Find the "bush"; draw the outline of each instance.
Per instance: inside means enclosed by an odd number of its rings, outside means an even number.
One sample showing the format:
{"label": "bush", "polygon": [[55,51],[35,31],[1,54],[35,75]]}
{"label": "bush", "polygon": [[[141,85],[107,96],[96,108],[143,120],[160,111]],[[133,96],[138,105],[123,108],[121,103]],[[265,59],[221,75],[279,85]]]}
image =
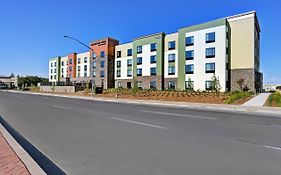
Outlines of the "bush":
{"label": "bush", "polygon": [[253,95],[253,93],[251,92],[235,91],[233,91],[232,93],[231,91],[229,98],[223,102],[227,103],[225,104],[232,104],[241,99],[244,99]]}
{"label": "bush", "polygon": [[281,107],[281,94],[277,92],[273,93],[275,94],[271,94],[268,101],[269,101],[269,106],[272,106],[273,101],[277,107]]}

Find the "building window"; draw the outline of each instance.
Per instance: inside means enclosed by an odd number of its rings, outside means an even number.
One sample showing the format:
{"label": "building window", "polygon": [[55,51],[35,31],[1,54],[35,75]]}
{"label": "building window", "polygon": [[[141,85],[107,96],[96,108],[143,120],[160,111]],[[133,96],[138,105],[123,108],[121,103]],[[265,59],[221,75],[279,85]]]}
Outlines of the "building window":
{"label": "building window", "polygon": [[168,69],[168,75],[175,75],[175,66],[169,66]]}
{"label": "building window", "polygon": [[72,65],[72,59],[70,59],[69,62],[70,65]]}
{"label": "building window", "polygon": [[186,37],[186,46],[193,46],[194,44],[194,36],[189,36],[191,37]]}
{"label": "building window", "polygon": [[141,89],[142,89],[142,83],[143,82],[139,81],[137,83],[138,88]]}
{"label": "building window", "polygon": [[168,62],[175,62],[175,59],[176,55],[174,54],[169,54],[168,57]]}
{"label": "building window", "polygon": [[53,67],[53,63],[51,63],[51,67]]}
{"label": "building window", "polygon": [[205,89],[208,90],[212,90],[212,81],[206,81],[205,84]]}
{"label": "building window", "polygon": [[95,59],[96,59],[96,53],[92,53],[92,58]]}
{"label": "building window", "polygon": [[206,53],[206,58],[214,58],[215,56],[215,48],[206,48],[206,52],[205,55]]}
{"label": "building window", "polygon": [[188,64],[190,65],[186,65],[185,68],[186,74],[193,74],[194,72],[194,65],[192,64]]}
{"label": "building window", "polygon": [[87,71],[87,65],[84,65],[84,71]]}
{"label": "building window", "polygon": [[121,70],[117,70],[117,77],[121,77]]}
{"label": "building window", "polygon": [[96,71],[94,69],[93,73],[93,77],[96,77]]}
{"label": "building window", "polygon": [[100,56],[101,54],[101,58],[104,58],[105,56],[105,51],[101,51]]}
{"label": "building window", "polygon": [[120,58],[121,56],[121,51],[117,51],[117,58]]}
{"label": "building window", "polygon": [[151,57],[150,55],[150,63],[152,64],[157,62],[157,60],[156,55],[152,55]]}
{"label": "building window", "polygon": [[93,68],[96,68],[96,62],[93,62],[92,65]]}
{"label": "building window", "polygon": [[50,70],[51,74],[53,73],[53,69]]}
{"label": "building window", "polygon": [[84,72],[84,77],[88,77],[87,74],[87,72]]}
{"label": "building window", "polygon": [[64,72],[64,68],[61,69],[62,75]]}
{"label": "building window", "polygon": [[137,49],[137,54],[143,53],[142,52],[142,46],[138,46]]}
{"label": "building window", "polygon": [[206,73],[215,73],[215,63],[206,63],[205,67],[206,71]]}
{"label": "building window", "polygon": [[152,76],[156,75],[156,67],[152,67],[151,69],[150,67],[150,75]]}
{"label": "building window", "polygon": [[80,71],[80,66],[78,66],[78,71]]}
{"label": "building window", "polygon": [[176,42],[175,41],[171,41],[169,42],[168,43],[168,50],[174,50],[176,45]]}
{"label": "building window", "polygon": [[52,74],[50,77],[51,81],[53,78]]}
{"label": "building window", "polygon": [[137,57],[137,65],[141,65],[142,63],[142,57]]}
{"label": "building window", "polygon": [[168,89],[174,90],[175,88],[175,81],[169,81],[168,84]]}
{"label": "building window", "polygon": [[56,73],[56,67],[54,70],[54,73]]}
{"label": "building window", "polygon": [[104,68],[105,64],[105,61],[101,61],[100,64],[101,68]]}
{"label": "building window", "polygon": [[54,79],[56,79],[56,75],[54,75]]}
{"label": "building window", "polygon": [[117,67],[121,67],[121,61],[117,61]]}
{"label": "building window", "polygon": [[78,72],[77,77],[80,77],[80,72]]}
{"label": "building window", "polygon": [[72,67],[69,67],[69,71],[72,72]]}
{"label": "building window", "polygon": [[215,32],[211,32],[213,33],[207,33],[206,36],[206,43],[210,43],[215,42]]}
{"label": "building window", "polygon": [[132,77],[132,69],[127,69],[127,77]]}
{"label": "building window", "polygon": [[132,56],[132,49],[127,49],[127,56]]}
{"label": "building window", "polygon": [[138,68],[137,71],[137,76],[142,76],[142,68]]}
{"label": "building window", "polygon": [[82,63],[81,62],[81,58],[78,58],[78,64]]}
{"label": "building window", "polygon": [[64,66],[64,61],[61,62],[62,66]]}
{"label": "building window", "polygon": [[186,90],[194,90],[194,81],[187,81],[186,80],[185,85]]}
{"label": "building window", "polygon": [[226,55],[229,55],[229,48],[226,48]]}
{"label": "building window", "polygon": [[192,50],[188,50],[190,51],[186,51],[186,60],[193,60],[194,58],[194,51]]}
{"label": "building window", "polygon": [[150,46],[151,50],[150,48],[151,52],[153,52],[157,50],[157,44],[156,43],[152,43]]}
{"label": "building window", "polygon": [[56,67],[56,61],[54,64],[54,67]]}
{"label": "building window", "polygon": [[88,58],[86,57],[84,57],[84,63],[87,63],[88,62]]}
{"label": "building window", "polygon": [[150,89],[156,89],[156,81],[150,81]]}
{"label": "building window", "polygon": [[130,60],[127,60],[127,66],[132,66],[132,59],[128,59]]}
{"label": "building window", "polygon": [[100,77],[104,77],[104,71],[100,71]]}

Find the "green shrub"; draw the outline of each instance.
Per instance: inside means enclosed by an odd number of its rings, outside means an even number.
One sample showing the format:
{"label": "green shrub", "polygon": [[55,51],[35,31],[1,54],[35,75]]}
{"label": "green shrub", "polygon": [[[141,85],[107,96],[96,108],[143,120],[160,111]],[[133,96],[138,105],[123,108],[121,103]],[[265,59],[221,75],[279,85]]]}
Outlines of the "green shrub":
{"label": "green shrub", "polygon": [[269,100],[269,105],[272,106],[272,102],[275,102],[278,107],[281,107],[281,94],[277,92],[275,92],[275,93],[270,95]]}
{"label": "green shrub", "polygon": [[234,92],[231,92],[229,98],[223,102],[227,103],[225,104],[232,104],[241,99],[244,99],[253,95],[251,92],[236,91],[232,91]]}

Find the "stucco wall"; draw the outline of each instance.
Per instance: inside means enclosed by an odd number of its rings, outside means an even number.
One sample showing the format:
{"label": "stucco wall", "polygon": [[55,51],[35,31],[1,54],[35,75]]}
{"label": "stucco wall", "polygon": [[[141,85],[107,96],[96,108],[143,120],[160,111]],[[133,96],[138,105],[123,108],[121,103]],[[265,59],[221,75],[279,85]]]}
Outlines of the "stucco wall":
{"label": "stucco wall", "polygon": [[68,92],[72,93],[75,92],[75,86],[40,86],[40,91],[45,92]]}

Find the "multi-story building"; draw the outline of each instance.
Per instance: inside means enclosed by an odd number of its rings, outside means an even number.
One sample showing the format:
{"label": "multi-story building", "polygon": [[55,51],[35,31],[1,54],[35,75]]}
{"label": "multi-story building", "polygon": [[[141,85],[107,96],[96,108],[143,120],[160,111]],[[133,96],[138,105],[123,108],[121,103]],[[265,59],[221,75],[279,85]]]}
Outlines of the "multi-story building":
{"label": "multi-story building", "polygon": [[[198,25],[181,28],[176,33],[168,34],[160,33],[138,38],[129,43],[116,46],[115,73],[115,87],[131,87],[133,82],[138,83],[138,87],[145,89],[170,89],[185,90],[191,88],[195,90],[211,90],[213,78],[215,75],[219,80],[222,92],[238,89],[237,80],[241,78],[245,79],[245,84],[251,91],[262,91],[262,73],[260,73],[260,55],[259,57],[260,30],[258,20],[255,12],[250,12],[216,20]],[[128,49],[132,49],[133,56],[128,56],[126,53]],[[125,71],[134,71],[129,77]],[[130,62],[129,66],[126,62]]]}
{"label": "multi-story building", "polygon": [[59,81],[60,81],[60,71],[61,73],[60,67],[60,63],[61,57],[53,57],[55,58],[51,58],[49,61],[49,82],[55,83]]}
{"label": "multi-story building", "polygon": [[[117,40],[110,38],[95,41],[90,44],[91,50],[86,54],[72,54],[68,55],[68,67],[55,60],[63,60],[59,57],[50,60],[50,69],[49,73],[51,82],[63,81],[57,78],[69,77],[71,81],[78,81],[80,77],[88,77],[88,80],[100,87],[106,88],[115,87],[131,88],[134,86],[144,89],[168,89],[185,90],[189,89],[205,91],[211,89],[214,76],[218,79],[222,92],[240,89],[236,81],[242,78],[245,80],[245,84],[251,91],[262,91],[262,86],[263,76],[260,72],[260,29],[258,20],[255,12],[250,12],[212,21],[197,25],[181,28],[176,32],[167,35],[162,32],[141,37],[135,39],[131,42],[119,45]],[[60,76],[52,71],[51,62],[54,66],[55,62],[60,69]],[[86,62],[83,60],[86,56],[90,58]],[[68,69],[66,74],[64,69]]]}
{"label": "multi-story building", "polygon": [[91,75],[92,83],[94,83],[97,87],[101,87],[105,89],[114,87],[114,68],[115,50],[115,46],[119,44],[119,41],[109,37],[104,39],[94,41],[90,43],[90,47],[91,49],[90,53],[91,57]]}

